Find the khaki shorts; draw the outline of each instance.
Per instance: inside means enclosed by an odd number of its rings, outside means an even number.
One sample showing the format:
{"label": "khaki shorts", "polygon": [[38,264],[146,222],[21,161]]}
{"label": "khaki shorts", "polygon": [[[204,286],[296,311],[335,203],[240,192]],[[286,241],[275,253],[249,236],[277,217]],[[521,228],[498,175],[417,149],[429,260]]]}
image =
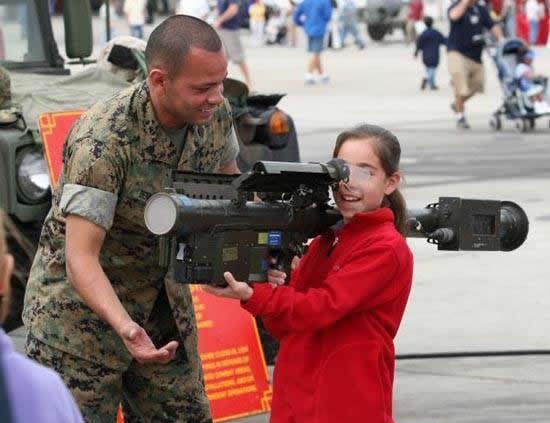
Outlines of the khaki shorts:
{"label": "khaki shorts", "polygon": [[468,97],[476,93],[482,93],[484,89],[484,70],[483,65],[455,51],[450,51],[448,54],[448,66],[455,94],[455,96]]}
{"label": "khaki shorts", "polygon": [[218,32],[224,46],[226,50],[228,56],[231,62],[238,64],[242,63],[245,59],[244,50],[240,38],[240,30],[233,30],[219,29]]}

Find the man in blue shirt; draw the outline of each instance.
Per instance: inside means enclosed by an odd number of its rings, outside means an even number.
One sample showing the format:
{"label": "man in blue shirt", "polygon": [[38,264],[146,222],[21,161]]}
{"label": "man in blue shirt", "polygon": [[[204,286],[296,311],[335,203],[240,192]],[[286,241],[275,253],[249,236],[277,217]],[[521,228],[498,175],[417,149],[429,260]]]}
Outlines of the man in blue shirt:
{"label": "man in blue shirt", "polygon": [[448,10],[448,14],[450,21],[450,31],[448,39],[448,65],[454,89],[455,99],[451,106],[457,115],[457,128],[462,129],[469,129],[470,127],[464,115],[464,103],[476,93],[484,90],[484,71],[481,57],[484,45],[483,32],[490,29],[498,40],[502,40],[502,33],[500,27],[493,22],[485,5],[476,0],[455,0]]}
{"label": "man in blue shirt", "polygon": [[241,42],[239,33],[241,21],[240,16],[240,4],[239,0],[217,0],[218,17],[216,19],[213,26],[215,27],[224,45],[227,54],[230,60],[240,68],[249,90],[252,90],[252,84],[245,58],[244,50]]}
{"label": "man in blue shirt", "polygon": [[294,22],[299,26],[303,26],[305,32],[308,38],[308,51],[311,55],[305,79],[305,83],[309,85],[314,84],[317,80],[324,83],[328,82],[329,78],[323,71],[321,60],[321,52],[323,51],[326,29],[332,15],[332,9],[331,0],[303,0],[296,9],[293,16]]}

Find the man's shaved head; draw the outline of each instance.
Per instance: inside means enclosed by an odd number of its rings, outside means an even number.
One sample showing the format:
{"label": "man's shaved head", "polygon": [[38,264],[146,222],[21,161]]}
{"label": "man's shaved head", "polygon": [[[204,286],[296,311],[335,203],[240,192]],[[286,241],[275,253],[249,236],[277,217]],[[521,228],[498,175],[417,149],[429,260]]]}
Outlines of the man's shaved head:
{"label": "man's shaved head", "polygon": [[145,52],[146,63],[149,71],[156,67],[165,69],[169,76],[173,77],[179,74],[183,63],[190,49],[195,48],[205,50],[211,52],[219,52],[222,48],[222,43],[214,28],[209,25],[205,22],[195,17],[184,15],[175,15],[168,18],[155,28],[148,40]]}

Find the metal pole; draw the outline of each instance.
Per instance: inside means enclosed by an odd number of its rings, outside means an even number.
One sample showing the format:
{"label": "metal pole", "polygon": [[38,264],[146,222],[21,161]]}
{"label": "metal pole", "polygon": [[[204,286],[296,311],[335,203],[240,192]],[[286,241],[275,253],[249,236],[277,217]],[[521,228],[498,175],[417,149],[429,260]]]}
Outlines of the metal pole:
{"label": "metal pole", "polygon": [[111,39],[111,35],[110,18],[110,0],[105,0],[106,12],[106,23],[105,21],[106,27],[106,40],[108,43]]}

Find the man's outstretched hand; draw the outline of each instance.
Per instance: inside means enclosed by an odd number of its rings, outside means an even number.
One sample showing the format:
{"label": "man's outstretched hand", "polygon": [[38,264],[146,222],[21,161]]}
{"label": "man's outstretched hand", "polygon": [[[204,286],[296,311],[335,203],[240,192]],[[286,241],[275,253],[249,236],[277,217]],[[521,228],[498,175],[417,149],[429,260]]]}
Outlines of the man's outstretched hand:
{"label": "man's outstretched hand", "polygon": [[140,363],[157,363],[166,364],[174,358],[178,344],[176,341],[172,341],[162,347],[157,349],[144,329],[135,322],[130,322],[121,330],[120,335],[126,347],[134,359]]}

